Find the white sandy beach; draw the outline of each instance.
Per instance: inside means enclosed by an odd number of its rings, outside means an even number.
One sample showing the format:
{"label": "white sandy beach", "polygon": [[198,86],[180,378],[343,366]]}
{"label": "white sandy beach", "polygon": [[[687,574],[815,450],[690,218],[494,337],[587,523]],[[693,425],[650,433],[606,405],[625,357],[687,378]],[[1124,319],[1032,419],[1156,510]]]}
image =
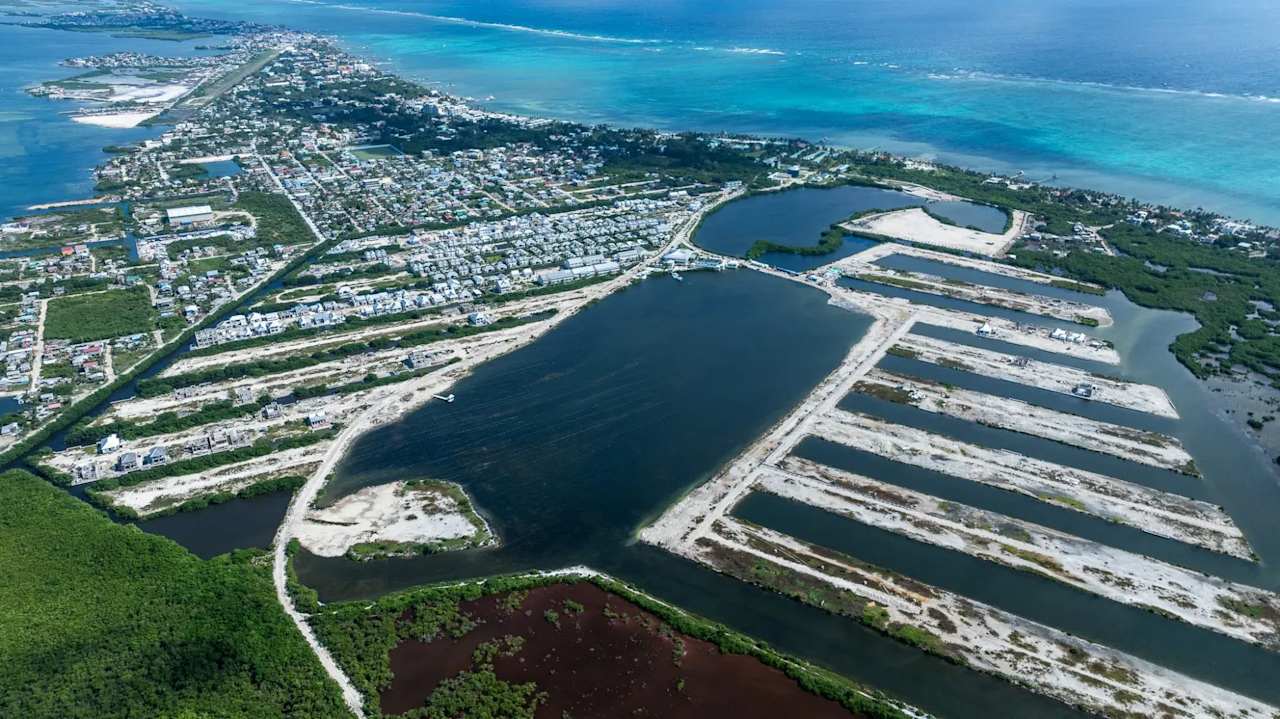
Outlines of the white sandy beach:
{"label": "white sandy beach", "polygon": [[110,113],[99,113],[74,115],[70,117],[74,122],[116,129],[126,129],[135,127],[141,123],[159,114],[159,110],[148,110],[146,111],[129,111]]}

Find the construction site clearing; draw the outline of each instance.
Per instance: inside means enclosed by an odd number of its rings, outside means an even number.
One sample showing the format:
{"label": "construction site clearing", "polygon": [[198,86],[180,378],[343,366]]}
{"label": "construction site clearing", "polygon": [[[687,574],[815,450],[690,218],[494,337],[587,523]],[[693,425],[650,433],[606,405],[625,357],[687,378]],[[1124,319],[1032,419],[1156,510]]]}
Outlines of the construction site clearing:
{"label": "construction site clearing", "polygon": [[893,354],[951,369],[1007,381],[1171,419],[1180,418],[1165,390],[1155,386],[1132,382],[1068,366],[1039,361],[1027,357],[984,349],[915,334],[909,334],[889,351]]}
{"label": "construction site clearing", "polygon": [[1090,419],[1077,415],[1044,408],[1019,400],[976,392],[926,379],[875,369],[855,385],[855,391],[885,400],[914,407],[928,412],[1030,435],[1156,467],[1199,477],[1193,460],[1176,438],[1156,432],[1145,431]]}
{"label": "construction site clearing", "polygon": [[925,273],[891,269],[846,260],[841,266],[846,276],[862,281],[898,287],[903,289],[1065,321],[1088,326],[1103,327],[1113,325],[1113,319],[1105,308],[1090,304],[1025,293],[1008,289],[985,286]]}
{"label": "construction site clearing", "polygon": [[915,207],[863,216],[842,225],[848,231],[889,240],[901,240],[938,247],[948,250],[971,253],[991,257],[1002,257],[1017,239],[1029,230],[1032,219],[1029,214],[1018,210],[1012,211],[1008,228],[1001,234],[990,233],[940,222],[921,208]]}
{"label": "construction site clearing", "polygon": [[397,556],[455,550],[493,545],[496,539],[488,524],[473,508],[461,488],[449,483],[401,481],[367,487],[341,498],[330,506],[309,509],[296,535],[303,547],[315,555],[326,557],[348,556],[364,559],[380,556]]}
{"label": "construction site clearing", "polygon": [[[1103,716],[1269,716],[1275,709],[1238,693],[1212,686],[1131,655],[1012,614],[735,516],[735,508],[752,493],[766,492],[911,539],[1042,576],[1086,592],[1263,647],[1277,649],[1280,599],[1270,592],[1218,579],[1155,559],[986,510],[948,501],[791,455],[803,440],[816,438],[931,471],[959,482],[976,482],[1150,534],[1241,559],[1256,559],[1242,532],[1222,508],[1200,500],[1006,450],[979,446],[838,407],[850,393],[860,391],[957,419],[1008,429],[1186,474],[1197,474],[1192,458],[1173,436],[1097,421],[1013,399],[980,393],[893,373],[877,367],[888,353],[1014,383],[1083,397],[1083,387],[1110,404],[1171,419],[1179,415],[1163,390],[1043,362],[1021,361],[1014,352],[1035,349],[1119,365],[1114,347],[1095,339],[1062,342],[1063,330],[1046,331],[1003,319],[919,305],[841,285],[842,268],[890,253],[882,244],[872,251],[802,275],[754,264],[753,268],[821,289],[836,306],[872,316],[873,323],[840,364],[795,409],[705,483],[695,488],[639,532],[639,539],[723,573],[852,618],[910,644]],[[1000,351],[912,334],[923,323],[1005,341]],[[996,263],[948,257],[944,260],[994,274],[1014,272]],[[1052,277],[1020,277],[1049,284]]]}

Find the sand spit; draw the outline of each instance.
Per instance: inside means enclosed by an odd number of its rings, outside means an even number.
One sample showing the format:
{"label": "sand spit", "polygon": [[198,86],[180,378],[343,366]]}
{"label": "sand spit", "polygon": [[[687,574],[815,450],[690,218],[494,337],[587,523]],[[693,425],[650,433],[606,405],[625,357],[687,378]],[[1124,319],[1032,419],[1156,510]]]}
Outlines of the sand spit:
{"label": "sand spit", "polygon": [[1096,284],[1072,281],[1050,274],[1002,263],[979,259],[947,252],[941,252],[914,246],[890,242],[882,242],[855,255],[856,261],[863,264],[870,264],[892,255],[914,256],[918,258],[1046,285],[1066,288],[1075,287],[1088,288],[1100,293],[1104,288]]}
{"label": "sand spit", "polygon": [[1176,438],[1164,434],[1130,428],[1041,407],[1019,400],[976,392],[923,379],[876,369],[854,387],[857,391],[933,413],[1044,438],[1139,463],[1198,477],[1193,460]]}
{"label": "sand spit", "polygon": [[889,269],[876,266],[845,262],[844,271],[848,276],[865,281],[979,304],[1091,326],[1109,326],[1114,323],[1109,311],[1100,306],[965,282],[925,273]]}
{"label": "sand spit", "polygon": [[763,470],[758,488],[920,541],[1047,577],[1118,602],[1149,609],[1228,636],[1272,649],[1280,649],[1280,598],[1273,593],[1230,582],[1003,515],[936,498],[796,457],[789,457],[780,467]]}
{"label": "sand spit", "polygon": [[716,521],[711,535],[696,544],[684,545],[678,553],[742,580],[781,589],[780,582],[807,587],[824,585],[835,592],[841,613],[855,613],[863,621],[983,671],[1102,716],[1237,717],[1270,717],[1276,709],[1255,700],[1199,681],[1135,657],[1028,620],[764,528],[727,517]]}
{"label": "sand spit", "polygon": [[1180,418],[1165,390],[1155,386],[1130,382],[1075,368],[913,334],[909,334],[898,343],[901,353],[919,361],[1073,396],[1078,388],[1089,387],[1090,400],[1173,419]]}
{"label": "sand spit", "polygon": [[159,110],[149,111],[99,112],[72,115],[70,119],[76,123],[92,125],[100,127],[116,129],[124,129],[133,128],[159,114]]}
{"label": "sand spit", "polygon": [[1115,365],[1120,363],[1119,354],[1106,343],[1091,337],[1083,332],[1068,332],[1031,324],[1014,322],[1006,319],[937,308],[921,308],[919,323],[963,331],[978,336],[1080,359]]}
{"label": "sand spit", "polygon": [[1254,558],[1245,538],[1225,511],[1215,505],[1079,469],[1035,459],[1009,451],[982,447],[857,413],[836,410],[814,425],[813,436],[968,481],[973,481],[1014,492],[1156,535],[1245,559]]}
{"label": "sand spit", "polygon": [[329,507],[309,511],[300,525],[297,537],[304,547],[316,555],[327,557],[342,556],[359,545],[381,543],[388,545],[392,553],[452,550],[486,545],[495,542],[488,525],[473,510],[469,500],[458,486],[441,482],[418,483],[401,481],[364,488],[342,498]]}

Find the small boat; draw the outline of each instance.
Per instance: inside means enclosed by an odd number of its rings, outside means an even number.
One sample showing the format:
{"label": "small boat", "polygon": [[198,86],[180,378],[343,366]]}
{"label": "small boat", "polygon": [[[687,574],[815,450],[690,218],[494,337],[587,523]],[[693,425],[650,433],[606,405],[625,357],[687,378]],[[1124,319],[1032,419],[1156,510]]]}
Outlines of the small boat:
{"label": "small boat", "polygon": [[453,403],[455,399],[455,395],[451,393],[450,395],[445,396],[437,394],[433,395],[434,398],[443,401],[447,403]]}
{"label": "small boat", "polygon": [[679,281],[683,281],[684,278],[676,271],[672,271],[671,276],[674,280]]}

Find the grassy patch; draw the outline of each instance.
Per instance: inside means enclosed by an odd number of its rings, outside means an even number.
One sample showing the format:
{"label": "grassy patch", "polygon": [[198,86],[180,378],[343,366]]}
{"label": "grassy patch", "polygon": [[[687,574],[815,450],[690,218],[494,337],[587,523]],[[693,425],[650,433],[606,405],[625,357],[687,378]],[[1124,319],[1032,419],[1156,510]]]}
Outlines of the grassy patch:
{"label": "grassy patch", "polygon": [[65,339],[75,342],[84,342],[126,335],[149,332],[155,327],[156,317],[149,294],[145,288],[136,287],[129,289],[55,298],[49,301],[45,326],[45,338],[50,339]]}
{"label": "grassy patch", "polygon": [[242,192],[232,208],[252,214],[257,220],[256,244],[262,245],[273,244],[287,245],[316,242],[316,239],[288,199],[282,195],[258,192]]}
{"label": "grassy patch", "polygon": [[883,400],[899,404],[910,405],[916,405],[910,390],[869,381],[860,381],[855,384],[853,390]]}

